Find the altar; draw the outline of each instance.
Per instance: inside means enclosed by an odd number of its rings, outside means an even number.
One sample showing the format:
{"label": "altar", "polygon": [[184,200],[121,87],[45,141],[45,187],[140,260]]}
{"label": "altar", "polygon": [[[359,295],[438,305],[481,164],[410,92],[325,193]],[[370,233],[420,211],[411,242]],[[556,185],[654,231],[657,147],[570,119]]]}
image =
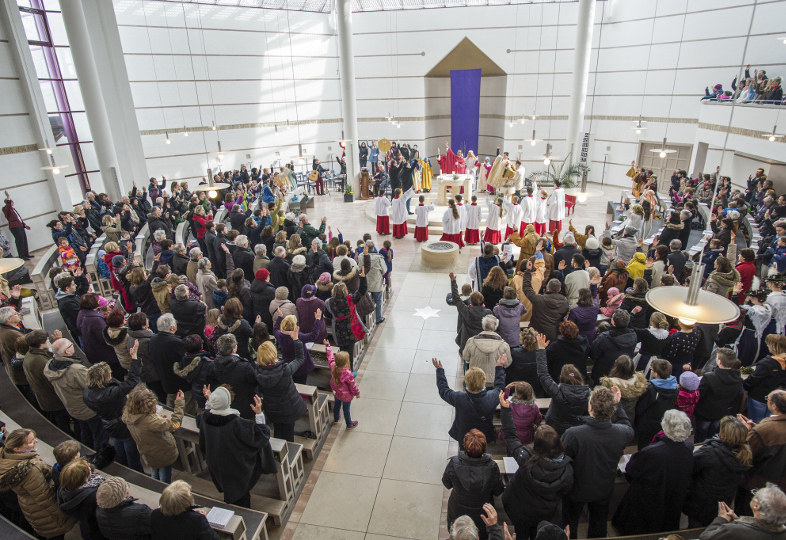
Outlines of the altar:
{"label": "altar", "polygon": [[438,183],[438,192],[436,205],[441,206],[447,206],[447,190],[449,186],[453,195],[460,193],[462,186],[464,189],[463,196],[465,201],[469,202],[472,194],[472,188],[474,177],[468,174],[441,174],[436,179]]}

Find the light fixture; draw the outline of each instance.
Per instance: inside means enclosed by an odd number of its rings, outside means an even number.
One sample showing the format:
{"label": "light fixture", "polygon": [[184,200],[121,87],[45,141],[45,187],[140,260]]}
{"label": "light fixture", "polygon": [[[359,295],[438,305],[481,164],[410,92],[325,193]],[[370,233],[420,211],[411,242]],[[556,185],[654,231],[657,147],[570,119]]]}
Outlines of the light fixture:
{"label": "light fixture", "polygon": [[551,158],[550,154],[551,150],[551,144],[547,143],[545,156],[543,161],[544,165],[549,166],[551,163]]}
{"label": "light fixture", "polygon": [[214,120],[212,122],[212,130],[215,131],[217,130],[217,127]]}
{"label": "light fixture", "polygon": [[739,317],[740,311],[737,305],[721,295],[701,289],[701,278],[704,268],[704,264],[694,264],[689,287],[675,286],[663,286],[650,289],[646,295],[646,300],[652,307],[668,316],[676,317],[685,324],[703,323],[708,324],[720,324],[735,320]]}
{"label": "light fixture", "polygon": [[43,147],[45,148],[39,148],[40,151],[44,151],[45,152],[49,155],[52,155],[53,153],[53,149],[48,147]]}
{"label": "light fixture", "polygon": [[785,136],[782,134],[778,134],[776,133],[777,127],[777,125],[775,125],[771,133],[763,135],[766,138],[771,142],[777,141],[775,140],[777,139]]}
{"label": "light fixture", "polygon": [[188,137],[189,133],[186,127],[184,125],[184,137]]}
{"label": "light fixture", "polygon": [[523,124],[525,123],[526,119],[524,115],[523,114],[520,120],[520,123]]}
{"label": "light fixture", "polygon": [[223,183],[214,183],[212,174],[209,174],[207,183],[196,186],[192,191],[195,192],[207,192],[208,198],[212,199],[216,198],[218,194],[218,190],[229,188],[231,184]]}
{"label": "light fixture", "polygon": [[634,121],[634,126],[630,129],[634,129],[636,134],[640,134],[642,131],[647,129],[646,123],[648,122],[642,120],[641,115],[639,119],[639,120],[635,122]]}
{"label": "light fixture", "polygon": [[577,195],[577,201],[578,203],[582,203],[586,202],[588,197],[587,193],[582,192]]}
{"label": "light fixture", "polygon": [[511,119],[509,124],[509,128],[510,127],[512,128],[514,123],[513,120],[514,119]]}
{"label": "light fixture", "polygon": [[223,160],[223,154],[221,142],[220,140],[217,141],[218,151],[218,160],[221,161]]}
{"label": "light fixture", "polygon": [[51,171],[53,175],[60,175],[60,169],[66,168],[68,165],[57,165],[54,158],[53,154],[47,152],[49,157],[49,161],[50,165],[42,167],[41,166],[41,170]]}
{"label": "light fixture", "polygon": [[212,189],[208,191],[208,197],[212,199],[216,197],[218,192]]}
{"label": "light fixture", "polygon": [[535,146],[536,143],[541,141],[541,140],[536,138],[536,131],[537,130],[533,129],[532,136],[530,140],[530,142],[531,146]]}
{"label": "light fixture", "polygon": [[165,132],[166,138],[166,144],[171,144],[171,141],[169,137],[168,132]]}
{"label": "light fixture", "polygon": [[396,122],[396,128],[400,128],[401,126],[402,125],[398,122]]}
{"label": "light fixture", "polygon": [[777,40],[782,41],[783,44],[786,45],[786,37],[782,37],[776,37]]}
{"label": "light fixture", "polygon": [[664,136],[661,148],[651,149],[649,151],[654,153],[658,153],[660,158],[666,158],[668,154],[676,153],[677,151],[673,149],[666,148],[667,142],[666,136],[665,138]]}

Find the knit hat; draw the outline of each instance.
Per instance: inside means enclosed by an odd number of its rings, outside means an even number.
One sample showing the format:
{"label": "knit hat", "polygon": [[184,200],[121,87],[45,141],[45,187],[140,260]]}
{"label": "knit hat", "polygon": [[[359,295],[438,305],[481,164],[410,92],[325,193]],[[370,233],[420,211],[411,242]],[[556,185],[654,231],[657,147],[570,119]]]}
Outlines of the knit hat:
{"label": "knit hat", "polygon": [[698,388],[700,380],[698,376],[694,372],[690,371],[685,371],[680,375],[679,382],[680,386],[686,390],[692,392]]}
{"label": "knit hat", "polygon": [[619,294],[620,290],[616,287],[612,287],[607,290],[608,299],[609,298],[610,299]]}
{"label": "knit hat", "polygon": [[722,88],[722,84],[719,83],[719,84],[714,85],[714,89],[717,90],[723,89]]}
{"label": "knit hat", "polygon": [[285,300],[289,297],[289,292],[287,287],[282,286],[275,289],[275,299],[280,300]]}
{"label": "knit hat", "polygon": [[599,243],[598,241],[595,237],[589,236],[585,242],[585,245],[586,249],[598,249],[599,247]]}
{"label": "knit hat", "polygon": [[106,307],[109,303],[107,299],[102,296],[98,295],[97,297],[98,301],[98,308],[102,308]]}
{"label": "knit hat", "polygon": [[301,297],[306,299],[314,297],[314,296],[316,292],[316,288],[315,286],[310,284],[307,284],[302,287],[301,293]]}
{"label": "knit hat", "polygon": [[121,255],[115,255],[112,259],[112,266],[115,268],[119,268],[125,265],[125,258]]}
{"label": "knit hat", "polygon": [[231,402],[231,395],[229,391],[226,387],[220,386],[214,390],[213,390],[207,403],[212,414],[221,416],[240,415],[238,410],[230,408]]}
{"label": "knit hat", "polygon": [[306,265],[306,261],[304,255],[295,255],[292,261],[291,268],[292,272],[300,272],[304,270]]}
{"label": "knit hat", "polygon": [[255,272],[254,276],[256,280],[261,281],[266,281],[271,273],[266,269],[264,268],[261,268]]}
{"label": "knit hat", "polygon": [[98,488],[96,495],[96,501],[98,506],[102,508],[109,509],[114,508],[127,498],[128,485],[124,479],[120,477],[112,477],[105,480]]}
{"label": "knit hat", "polygon": [[331,274],[327,272],[322,272],[324,273],[321,273],[318,279],[318,281],[324,284],[331,282],[332,278]]}

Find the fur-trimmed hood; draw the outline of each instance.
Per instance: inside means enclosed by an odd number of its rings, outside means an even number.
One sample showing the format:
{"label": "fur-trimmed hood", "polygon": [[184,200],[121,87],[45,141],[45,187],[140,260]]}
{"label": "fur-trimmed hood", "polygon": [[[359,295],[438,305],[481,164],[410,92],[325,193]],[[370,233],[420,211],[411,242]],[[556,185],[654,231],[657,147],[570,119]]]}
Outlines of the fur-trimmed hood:
{"label": "fur-trimmed hood", "polygon": [[323,283],[317,280],[316,285],[316,286],[319,291],[326,292],[332,291],[334,284],[331,282]]}
{"label": "fur-trimmed hood", "polygon": [[7,449],[3,449],[2,454],[2,458],[10,460],[12,455],[14,459],[19,459],[18,463],[0,477],[0,491],[5,491],[10,490],[22,483],[25,479],[33,467],[32,459],[38,455],[36,451],[25,454],[16,454],[10,453]]}
{"label": "fur-trimmed hood", "polygon": [[196,354],[189,354],[185,355],[183,360],[172,365],[174,374],[182,378],[190,381],[189,377],[199,366],[203,359],[208,362],[212,361],[203,352]]}
{"label": "fur-trimmed hood", "polygon": [[615,377],[602,377],[599,382],[607,388],[611,388],[616,385],[620,390],[622,399],[635,399],[642,395],[647,389],[648,383],[642,372],[636,371],[633,377],[625,380]]}
{"label": "fur-trimmed hood", "polygon": [[666,226],[668,228],[674,230],[682,230],[684,227],[683,223],[677,224],[668,223]]}
{"label": "fur-trimmed hood", "polygon": [[233,333],[242,323],[242,318],[235,321],[230,325],[227,324],[223,317],[220,317],[217,323],[217,326],[228,333]]}
{"label": "fur-trimmed hood", "polygon": [[123,327],[117,328],[104,327],[102,331],[105,342],[109,345],[113,347],[121,345],[128,337],[128,329]]}
{"label": "fur-trimmed hood", "polygon": [[718,270],[714,270],[710,275],[709,278],[714,280],[724,287],[733,287],[735,283],[739,282],[741,279],[740,273],[736,269],[732,268],[730,272],[719,272]]}
{"label": "fur-trimmed hood", "polygon": [[305,246],[301,246],[288,253],[289,257],[293,257],[297,255],[301,255],[305,256],[307,250]]}
{"label": "fur-trimmed hood", "polygon": [[358,275],[358,269],[353,266],[347,274],[342,274],[340,269],[333,272],[333,278],[338,281],[345,281],[343,282],[349,281]]}

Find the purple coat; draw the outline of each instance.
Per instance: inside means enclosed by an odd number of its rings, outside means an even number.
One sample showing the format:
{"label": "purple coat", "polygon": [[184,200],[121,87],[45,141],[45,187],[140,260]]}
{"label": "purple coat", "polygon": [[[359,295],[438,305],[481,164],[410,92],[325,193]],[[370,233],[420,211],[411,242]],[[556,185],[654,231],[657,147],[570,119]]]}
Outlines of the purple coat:
{"label": "purple coat", "polygon": [[[318,319],[315,323],[311,332],[307,333],[299,332],[299,339],[302,343],[304,355],[304,361],[300,368],[293,375],[293,377],[304,376],[315,369],[315,367],[306,344],[315,342],[315,338],[325,332],[325,324],[324,319]],[[282,355],[282,361],[289,363],[295,359],[295,354],[294,343],[290,335],[282,332],[280,326],[283,319],[279,317],[274,324],[273,331]]]}
{"label": "purple coat", "polygon": [[[321,309],[324,315],[326,311],[325,302],[317,297],[312,297],[311,299],[299,298],[296,301],[297,316],[301,331],[304,333],[310,333],[314,328],[316,319],[315,317],[317,309]],[[319,343],[328,336],[325,330],[319,335],[317,335],[313,341]]]}
{"label": "purple coat", "polygon": [[[542,415],[537,404],[533,403],[516,402],[510,401],[510,408],[517,435],[522,444],[526,445],[532,443],[534,435],[534,429],[542,420]],[[502,431],[499,434],[499,440],[505,441]],[[506,389],[506,395],[510,389]]]}
{"label": "purple coat", "polygon": [[93,364],[101,362],[106,362],[111,365],[118,365],[119,363],[113,347],[106,343],[103,334],[103,329],[107,327],[104,317],[101,313],[91,310],[82,309],[78,312],[77,319],[77,327],[80,328],[82,344],[83,349],[89,362]]}
{"label": "purple coat", "polygon": [[584,335],[590,343],[595,339],[596,335],[597,316],[600,310],[596,299],[592,306],[576,306],[571,309],[567,317],[568,320],[574,322],[578,327],[580,335]]}
{"label": "purple coat", "polygon": [[520,335],[521,331],[520,324],[520,318],[527,310],[518,299],[507,300],[503,298],[493,309],[493,314],[498,318],[499,322],[497,332],[509,345],[512,348],[520,345]]}

